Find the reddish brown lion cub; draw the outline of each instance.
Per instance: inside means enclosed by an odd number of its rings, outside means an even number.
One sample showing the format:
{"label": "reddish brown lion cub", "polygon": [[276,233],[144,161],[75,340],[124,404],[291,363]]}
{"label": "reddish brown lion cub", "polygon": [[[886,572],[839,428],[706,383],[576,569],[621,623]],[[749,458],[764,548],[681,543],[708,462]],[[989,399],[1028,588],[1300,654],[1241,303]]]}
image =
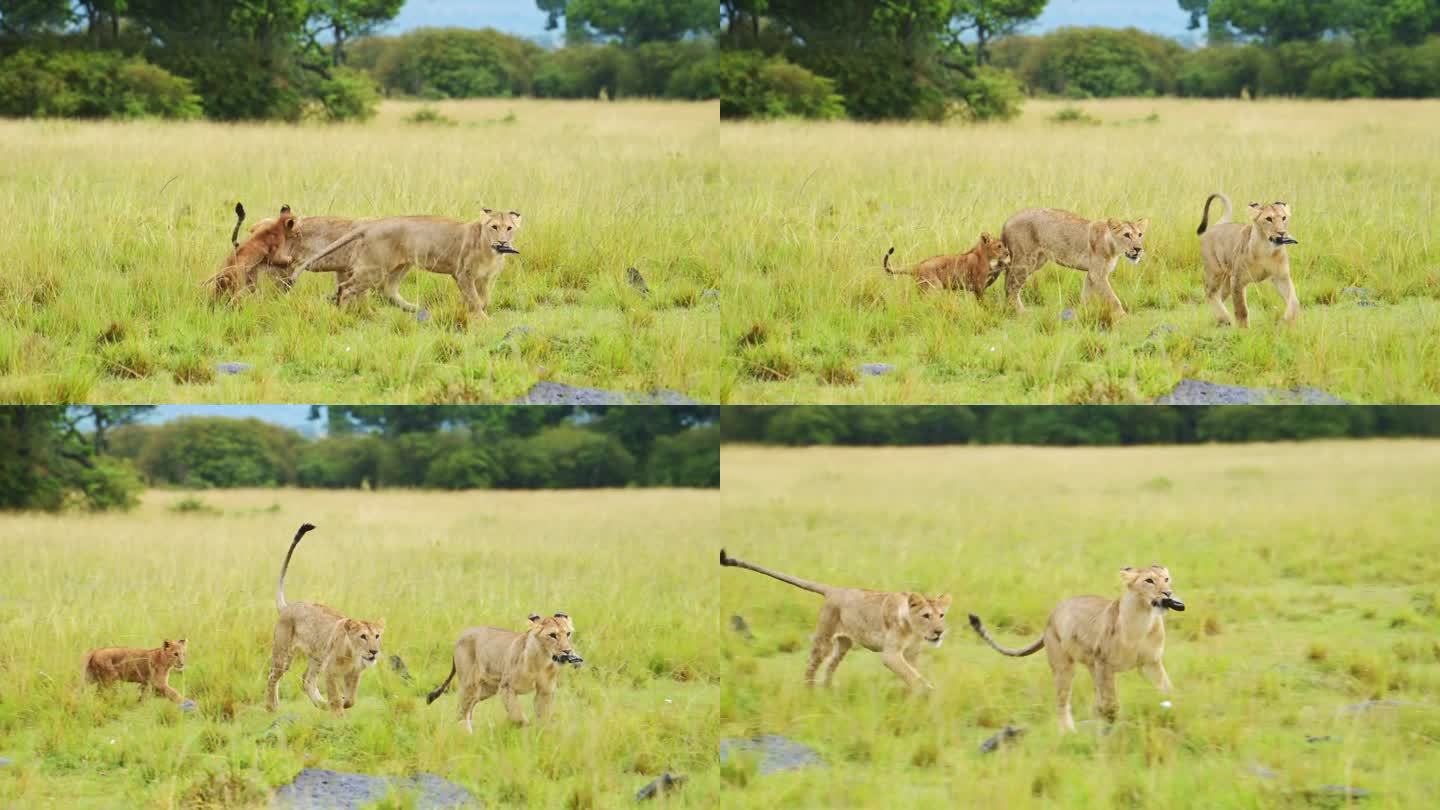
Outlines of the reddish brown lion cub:
{"label": "reddish brown lion cub", "polygon": [[91,650],[86,657],[85,680],[106,689],[118,681],[133,682],[140,686],[142,694],[149,692],[179,703],[186,699],[167,683],[170,670],[184,671],[187,640],[163,640],[161,647],[153,649],[127,648],[114,647]]}
{"label": "reddish brown lion cub", "polygon": [[892,246],[883,259],[883,266],[886,273],[893,275],[912,275],[922,289],[930,290],[943,289],[948,290],[965,289],[973,293],[978,300],[982,299],[985,291],[1010,265],[1011,257],[1010,251],[1002,241],[985,232],[981,234],[980,241],[966,253],[935,256],[906,269],[892,270],[887,262],[896,249]]}
{"label": "reddish brown lion cub", "polygon": [[246,215],[242,204],[237,203],[235,209],[237,220],[232,236],[232,251],[220,270],[203,283],[210,287],[214,299],[233,299],[255,288],[263,264],[287,268],[293,261],[290,251],[290,240],[297,232],[298,221],[288,205],[282,205],[279,216],[268,224],[256,228],[244,244],[238,243],[238,233]]}

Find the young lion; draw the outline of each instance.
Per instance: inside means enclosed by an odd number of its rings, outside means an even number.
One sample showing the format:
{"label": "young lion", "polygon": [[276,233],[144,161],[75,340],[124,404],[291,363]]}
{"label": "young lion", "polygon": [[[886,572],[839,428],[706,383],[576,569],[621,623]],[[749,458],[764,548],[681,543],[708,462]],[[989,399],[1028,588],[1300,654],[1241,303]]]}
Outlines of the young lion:
{"label": "young lion", "polygon": [[[261,273],[268,272],[274,274],[276,280],[285,291],[290,291],[297,276],[292,269],[295,264],[304,263],[316,257],[331,244],[351,231],[360,221],[353,218],[333,216],[307,216],[299,219],[290,242],[291,262],[286,264],[264,264],[257,268]],[[340,286],[350,278],[356,245],[352,243],[311,264],[308,269],[312,272],[336,272],[336,295],[338,300]],[[277,218],[269,218],[258,223],[250,229],[252,233],[275,222]]]}
{"label": "young lion", "polygon": [[283,205],[278,216],[268,225],[252,229],[252,234],[243,245],[237,242],[238,232],[246,215],[242,204],[237,202],[235,209],[237,220],[232,236],[232,251],[219,271],[203,283],[211,288],[212,296],[216,299],[228,298],[232,300],[256,287],[261,264],[268,264],[283,267],[287,266],[294,260],[289,251],[289,240],[296,233],[298,221],[288,205]]}
{"label": "young lion", "polygon": [[1029,656],[1044,647],[1052,667],[1061,732],[1076,730],[1069,703],[1075,663],[1079,662],[1090,670],[1096,691],[1096,705],[1102,716],[1113,723],[1118,711],[1115,675],[1138,667],[1162,692],[1168,692],[1172,685],[1162,663],[1165,637],[1164,614],[1167,609],[1184,611],[1185,605],[1173,596],[1169,570],[1156,563],[1145,569],[1124,568],[1120,573],[1127,590],[1118,601],[1098,596],[1078,596],[1062,601],[1050,615],[1042,637],[1024,649],[1003,648],[991,638],[977,615],[969,614],[970,625],[992,647],[1006,656]]}
{"label": "young lion", "polygon": [[1020,292],[1027,278],[1049,261],[1087,273],[1081,299],[1098,294],[1117,317],[1125,314],[1124,307],[1111,287],[1109,278],[1121,254],[1134,264],[1139,262],[1143,252],[1143,234],[1149,223],[1148,218],[1132,221],[1108,220],[1089,220],[1064,210],[1035,208],[1019,211],[1003,225],[1002,238],[1012,253],[1011,263],[1006,272],[1006,291],[1008,300],[1017,312],[1023,311]]}
{"label": "young lion", "polygon": [[836,669],[854,644],[881,654],[884,663],[912,689],[932,690],[933,686],[915,668],[915,660],[924,642],[939,647],[946,632],[945,614],[952,599],[947,593],[931,598],[915,592],[888,592],[831,586],[800,579],[731,557],[722,548],[719,564],[751,570],[824,596],[805,679],[807,685],[813,685],[816,669],[829,658],[823,684],[829,687]]}
{"label": "young lion", "polygon": [[178,703],[186,699],[168,684],[170,670],[184,671],[187,639],[163,640],[161,648],[149,649],[111,647],[92,650],[87,653],[85,665],[85,681],[107,688],[117,681],[138,683],[143,694],[149,691]]}
{"label": "young lion", "polygon": [[503,268],[505,255],[520,253],[511,243],[521,225],[521,215],[514,211],[498,213],[486,207],[483,219],[468,223],[442,217],[424,216],[389,217],[361,224],[296,269],[292,280],[318,261],[352,243],[358,242],[352,267],[353,275],[342,284],[336,302],[342,304],[353,295],[382,282],[388,299],[406,311],[415,312],[419,308],[399,295],[398,286],[412,265],[433,272],[452,276],[472,313],[486,319],[492,285]]}
{"label": "young lion", "polygon": [[316,688],[316,677],[323,675],[329,709],[338,717],[355,704],[360,675],[378,659],[385,620],[368,621],[351,619],[324,605],[303,602],[287,603],[284,594],[284,580],[293,551],[305,534],[316,527],[307,523],[299,527],[282,565],[276,597],[279,616],[274,631],[272,658],[267,689],[267,708],[272,712],[276,711],[279,698],[278,682],[288,669],[296,649],[308,656],[308,668],[302,680],[304,691],[317,707],[326,707],[327,701]]}
{"label": "young lion", "polygon": [[574,623],[564,612],[545,618],[533,613],[529,618],[530,624],[523,633],[492,627],[475,627],[463,632],[455,646],[450,674],[440,686],[428,694],[427,703],[432,703],[444,693],[458,673],[460,686],[459,717],[468,732],[473,733],[472,714],[477,703],[499,693],[509,717],[516,724],[525,725],[526,721],[517,696],[534,691],[536,722],[547,719],[561,664],[583,664],[572,645]]}
{"label": "young lion", "polygon": [[987,232],[983,232],[978,243],[965,253],[932,257],[907,269],[893,271],[887,263],[895,248],[891,247],[882,261],[885,272],[892,275],[912,275],[922,289],[966,289],[974,294],[977,300],[982,300],[984,292],[1011,263],[1011,253],[1004,243]]}
{"label": "young lion", "polygon": [[[1291,275],[1286,245],[1299,244],[1287,230],[1291,209],[1286,203],[1278,201],[1270,204],[1249,203],[1248,212],[1249,224],[1229,222],[1232,211],[1231,201],[1223,193],[1213,193],[1207,198],[1197,234],[1201,234],[1201,250],[1205,268],[1205,292],[1221,325],[1248,326],[1247,285],[1269,279],[1286,303],[1283,321],[1290,324],[1298,315],[1299,305]],[[1217,198],[1223,202],[1224,212],[1214,225],[1207,228],[1210,204]],[[1221,300],[1228,295],[1233,300],[1234,318],[1227,312]]]}

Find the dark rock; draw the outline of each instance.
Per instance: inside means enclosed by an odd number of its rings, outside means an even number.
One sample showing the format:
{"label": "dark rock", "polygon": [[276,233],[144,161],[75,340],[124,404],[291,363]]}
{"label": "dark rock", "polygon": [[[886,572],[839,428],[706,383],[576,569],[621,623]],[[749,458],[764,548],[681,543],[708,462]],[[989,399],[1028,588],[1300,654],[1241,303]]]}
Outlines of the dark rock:
{"label": "dark rock", "polygon": [[560,383],[544,381],[538,383],[522,398],[515,400],[513,404],[607,405],[641,404],[646,405],[693,405],[699,403],[679,393],[662,389],[646,394],[635,394],[592,388],[572,386]]}
{"label": "dark rock", "polygon": [[384,777],[308,768],[301,771],[292,783],[281,787],[275,795],[275,806],[313,810],[351,810],[382,800],[394,790],[412,791],[416,795],[415,806],[423,808],[449,808],[479,805],[466,789],[430,773],[411,777]]}
{"label": "dark rock", "polygon": [[398,674],[401,679],[407,682],[413,681],[413,676],[409,673],[406,665],[402,658],[397,654],[392,654],[390,657],[391,670]]}
{"label": "dark rock", "polygon": [[983,742],[979,749],[981,754],[990,753],[997,750],[1003,745],[1024,734],[1024,728],[1005,725],[1000,731]]}
{"label": "dark rock", "polygon": [[1316,388],[1308,387],[1287,390],[1259,388],[1213,383],[1198,380],[1182,379],[1172,391],[1156,399],[1154,404],[1167,405],[1268,404],[1328,404],[1349,404],[1344,401]]}
{"label": "dark rock", "polygon": [[825,763],[813,749],[778,735],[764,735],[749,739],[723,738],[720,743],[720,761],[724,763],[738,752],[758,752],[761,756],[759,764],[759,775],[766,775],[782,771],[815,766],[824,767]]}
{"label": "dark rock", "polygon": [[1349,800],[1367,798],[1373,794],[1370,790],[1351,786],[1327,784],[1315,788],[1302,791],[1302,794],[1311,799]]}
{"label": "dark rock", "polygon": [[253,365],[245,363],[235,362],[223,362],[216,365],[216,369],[220,374],[234,375],[242,373],[253,369]]}
{"label": "dark rock", "polygon": [[1312,743],[1310,744],[1335,740],[1338,739],[1330,735],[1317,736],[1307,735],[1306,738],[1307,743]]}
{"label": "dark rock", "polygon": [[1074,321],[1076,315],[1075,310],[1071,308],[1065,308],[1060,314],[1060,319],[1064,322]]}
{"label": "dark rock", "polygon": [[860,373],[865,376],[878,376],[890,373],[895,370],[895,366],[887,363],[867,363],[860,366]]}
{"label": "dark rock", "polygon": [[733,615],[731,618],[731,626],[734,631],[740,634],[748,640],[753,640],[754,636],[745,620],[740,615]]}
{"label": "dark rock", "polygon": [[680,787],[687,781],[687,777],[682,775],[672,775],[666,772],[636,793],[636,801],[647,800],[659,795],[668,793]]}

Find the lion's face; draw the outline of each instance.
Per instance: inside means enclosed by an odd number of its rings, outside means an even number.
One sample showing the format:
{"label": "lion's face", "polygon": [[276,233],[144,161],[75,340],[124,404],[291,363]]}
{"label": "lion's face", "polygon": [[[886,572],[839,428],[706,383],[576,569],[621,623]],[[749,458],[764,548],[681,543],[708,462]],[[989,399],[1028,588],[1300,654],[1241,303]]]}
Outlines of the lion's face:
{"label": "lion's face", "polygon": [[945,618],[952,599],[947,593],[929,599],[922,594],[912,593],[908,595],[908,617],[911,628],[926,641],[938,647],[948,629]]}
{"label": "lion's face", "polygon": [[547,655],[558,663],[569,663],[572,659],[577,658],[573,646],[574,625],[568,614],[556,613],[549,617],[530,616],[531,629]]}
{"label": "lion's face", "polygon": [[344,625],[345,637],[350,646],[352,653],[367,667],[376,663],[381,650],[381,638],[384,627],[384,619],[372,622],[362,620],[346,619]]}
{"label": "lion's face", "polygon": [[1149,223],[1149,219],[1146,218],[1129,222],[1111,219],[1107,223],[1110,232],[1126,258],[1133,263],[1138,263],[1143,253],[1143,237]]}
{"label": "lion's face", "polygon": [[495,252],[503,254],[518,254],[512,243],[521,225],[521,214],[515,211],[501,212],[496,212],[491,209],[484,209],[486,218],[482,226],[483,230],[483,237],[491,246]]}
{"label": "lion's face", "polygon": [[1251,203],[1248,210],[1249,217],[1266,241],[1274,245],[1299,244],[1289,233],[1288,222],[1291,212],[1287,203],[1277,202],[1263,205],[1256,203]]}
{"label": "lion's face", "polygon": [[1168,569],[1156,563],[1144,568],[1126,568],[1121,571],[1122,578],[1128,590],[1155,608],[1184,610],[1184,603],[1174,597],[1171,579]]}
{"label": "lion's face", "polygon": [[1002,240],[994,237],[988,233],[982,233],[981,237],[982,251],[987,258],[990,270],[1003,270],[1009,267],[1011,263],[1011,252]]}
{"label": "lion's face", "polygon": [[161,656],[162,664],[168,664],[173,670],[183,671],[185,667],[187,639],[167,640],[162,641]]}

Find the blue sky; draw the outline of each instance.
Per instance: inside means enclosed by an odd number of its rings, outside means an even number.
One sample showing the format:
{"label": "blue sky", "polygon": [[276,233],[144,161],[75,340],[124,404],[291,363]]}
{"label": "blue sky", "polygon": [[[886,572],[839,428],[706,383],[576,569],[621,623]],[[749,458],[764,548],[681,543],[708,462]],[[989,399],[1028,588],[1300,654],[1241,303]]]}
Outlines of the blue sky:
{"label": "blue sky", "polygon": [[[398,33],[425,26],[482,28],[489,27],[524,37],[558,40],[558,32],[546,32],[544,28],[546,16],[538,10],[533,0],[409,0],[386,30],[387,33]],[[1176,0],[1049,0],[1046,10],[1036,22],[1029,27],[1028,32],[1039,33],[1066,26],[1083,26],[1134,27],[1173,37],[1187,37],[1188,15],[1181,11]],[[718,19],[719,2],[716,6]]]}
{"label": "blue sky", "polygon": [[322,435],[324,431],[324,420],[312,422],[308,418],[310,410],[310,405],[159,405],[145,420],[150,423],[160,423],[187,416],[216,416],[241,419],[254,418],[296,429],[308,435]]}

